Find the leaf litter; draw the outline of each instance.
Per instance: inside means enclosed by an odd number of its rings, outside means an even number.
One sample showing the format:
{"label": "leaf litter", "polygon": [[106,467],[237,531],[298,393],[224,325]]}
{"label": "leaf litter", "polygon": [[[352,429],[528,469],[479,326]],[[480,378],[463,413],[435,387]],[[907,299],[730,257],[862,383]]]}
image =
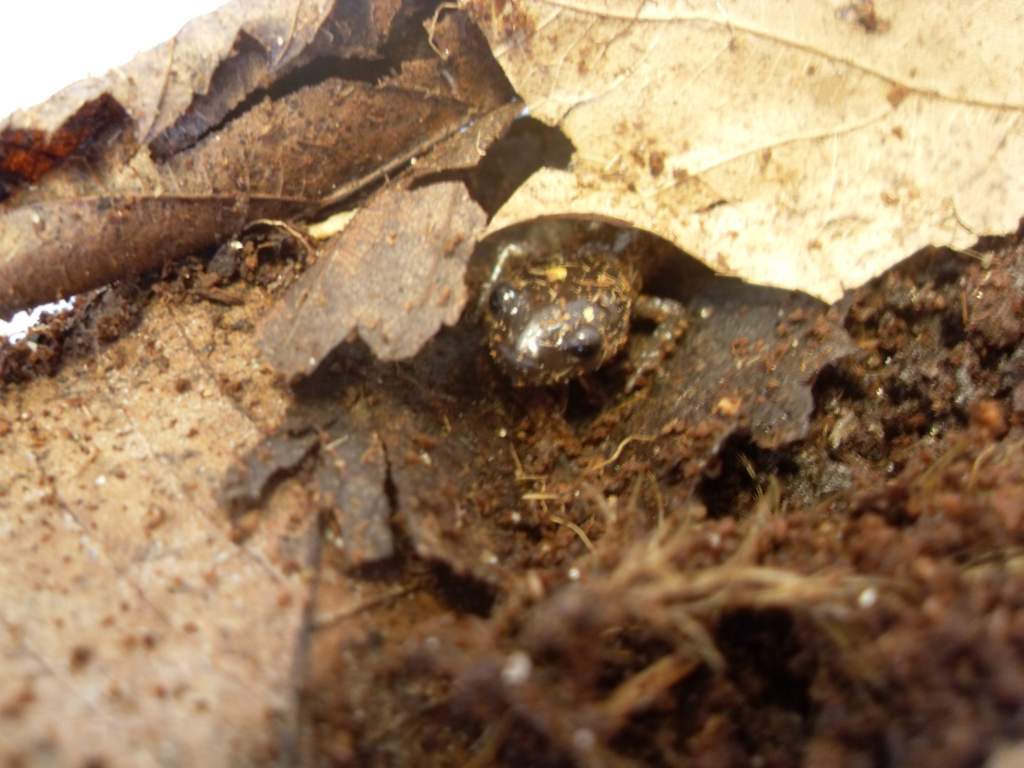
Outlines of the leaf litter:
{"label": "leaf litter", "polygon": [[[378,82],[368,83],[345,78],[344,58],[338,58],[338,74],[272,98],[273,92],[255,90],[247,95],[258,101],[238,116],[170,156],[161,158],[123,123],[104,127],[110,135],[100,157],[62,163],[31,188],[24,189],[0,210],[0,314],[71,295],[150,269],[227,239],[252,220],[293,218],[350,197],[476,122],[512,98],[504,81],[486,80],[488,99],[478,104],[460,100],[457,92],[481,99],[483,88],[468,89],[434,61],[436,55],[424,44],[431,59],[390,79],[382,63]],[[473,157],[502,132],[514,114],[504,108],[488,139],[479,139]],[[353,55],[341,43],[332,56]],[[399,19],[407,26],[416,26],[413,19]],[[386,38],[378,33],[378,49]]]}
{"label": "leaf litter", "polygon": [[[317,369],[288,391],[253,346],[269,313],[286,313],[278,298],[319,289],[323,272],[364,259],[356,280],[374,280],[383,229],[367,228],[371,247],[341,248],[347,229],[318,254],[308,252],[300,226],[268,221],[209,256],[193,256],[114,291],[100,291],[26,344],[5,348],[0,443],[5,473],[0,503],[19,527],[8,536],[8,659],[37,659],[39,667],[13,664],[3,691],[3,742],[14,759],[104,760],[171,748],[211,764],[330,759],[341,764],[750,764],[902,762],[960,766],[1020,737],[1009,712],[1024,698],[1016,640],[1021,482],[1020,243],[994,240],[967,254],[928,250],[831,306],[800,293],[760,287],[715,275],[655,236],[631,230],[634,252],[662,259],[646,288],[684,301],[692,318],[686,338],[646,387],[627,397],[622,364],[561,390],[515,390],[490,365],[472,301],[457,323],[416,337],[398,361],[379,360],[363,342],[324,346]],[[502,153],[545,143],[488,129],[466,142],[476,122],[449,136],[457,163],[416,167],[363,200],[370,212],[465,195],[444,169],[465,167],[494,140],[488,159],[463,177],[470,189],[484,188]],[[96,628],[76,633],[49,630],[48,591],[81,563],[75,589],[62,598]],[[502,239],[530,236],[524,228],[494,232],[466,264],[467,296],[475,299]],[[621,237],[620,226],[547,220],[567,241]],[[49,731],[56,687],[106,691],[95,706],[84,697],[61,698],[62,732]],[[297,313],[284,320],[347,337],[356,325]],[[134,634],[100,609],[118,588],[142,599],[119,606]],[[418,253],[427,268],[451,249],[434,246]],[[435,297],[462,280],[457,264]],[[96,709],[118,719],[114,730],[95,717]],[[181,727],[167,724],[166,711],[183,712]],[[314,266],[298,277],[294,261],[309,258]]]}

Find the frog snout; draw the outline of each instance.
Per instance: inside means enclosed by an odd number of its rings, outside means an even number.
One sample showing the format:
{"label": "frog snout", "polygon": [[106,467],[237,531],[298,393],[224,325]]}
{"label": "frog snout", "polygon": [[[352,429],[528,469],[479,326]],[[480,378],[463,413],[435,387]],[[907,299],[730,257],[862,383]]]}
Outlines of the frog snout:
{"label": "frog snout", "polygon": [[599,357],[604,343],[604,337],[599,329],[591,325],[585,325],[575,329],[561,340],[559,347],[565,353],[577,359],[582,363],[586,363]]}

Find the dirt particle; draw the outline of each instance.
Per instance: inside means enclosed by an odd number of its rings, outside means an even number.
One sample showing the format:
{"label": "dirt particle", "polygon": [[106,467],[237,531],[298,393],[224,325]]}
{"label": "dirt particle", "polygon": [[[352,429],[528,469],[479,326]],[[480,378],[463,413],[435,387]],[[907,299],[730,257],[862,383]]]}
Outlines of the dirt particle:
{"label": "dirt particle", "polygon": [[727,416],[734,416],[739,413],[742,405],[742,399],[735,397],[722,397],[717,403],[714,410],[716,414]]}
{"label": "dirt particle", "polygon": [[1024,417],[1024,381],[1015,385],[1012,395],[1012,406],[1014,415],[1019,422],[1020,417]]}
{"label": "dirt particle", "polygon": [[891,29],[891,21],[879,16],[875,7],[874,0],[854,0],[846,5],[836,9],[836,17],[841,20],[856,23],[868,34],[883,34]]}
{"label": "dirt particle", "polygon": [[893,86],[888,92],[886,96],[887,100],[893,108],[897,108],[909,94],[908,89],[902,86]]}
{"label": "dirt particle", "polygon": [[4,701],[0,703],[0,719],[7,720],[16,720],[23,716],[28,708],[35,700],[35,695],[29,682],[25,681],[16,692]]}
{"label": "dirt particle", "polygon": [[166,512],[161,507],[152,507],[146,514],[143,522],[143,526],[146,531],[151,533],[160,527],[166,520]]}
{"label": "dirt particle", "polygon": [[82,645],[78,645],[71,650],[69,662],[70,670],[74,673],[80,672],[86,668],[93,658],[93,651],[89,647]]}
{"label": "dirt particle", "polygon": [[1005,411],[1002,404],[998,401],[993,399],[986,399],[975,402],[970,409],[971,424],[984,430],[994,439],[999,439],[1006,435],[1009,428]]}
{"label": "dirt particle", "polygon": [[665,154],[661,151],[653,151],[649,153],[648,161],[648,165],[651,176],[656,178],[661,175],[665,167]]}

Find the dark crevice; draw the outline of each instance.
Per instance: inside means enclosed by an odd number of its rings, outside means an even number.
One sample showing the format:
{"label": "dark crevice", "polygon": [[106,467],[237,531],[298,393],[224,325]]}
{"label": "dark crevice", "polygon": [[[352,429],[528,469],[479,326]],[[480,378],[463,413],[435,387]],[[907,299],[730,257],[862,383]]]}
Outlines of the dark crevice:
{"label": "dark crevice", "polygon": [[206,124],[201,102],[219,98],[220,90],[218,83],[223,68],[215,76],[210,92],[214,97],[198,97],[182,117],[151,143],[150,148],[154,158],[160,162],[198,143],[209,134],[217,132],[261,103],[266,100],[280,100],[306,87],[314,86],[333,78],[373,84],[393,73],[390,64],[383,60],[361,59],[338,59],[325,57],[316,59],[279,79],[271,87],[254,90],[218,122],[211,124]]}
{"label": "dark crevice", "polygon": [[245,87],[244,83],[249,72],[262,69],[268,54],[261,44],[244,31],[240,31],[235,42],[232,55],[219,63],[212,76],[209,87],[205,93],[194,93],[192,103],[177,120],[149,142],[150,153],[157,162],[163,162],[175,154],[193,146],[209,133],[218,129],[252,106],[252,99],[259,94],[256,104],[266,94],[265,88],[258,90],[225,114],[221,113],[223,107],[220,103],[229,91]]}
{"label": "dark crevice", "polygon": [[465,184],[472,199],[491,217],[526,179],[542,167],[567,169],[575,148],[561,130],[548,126],[533,118],[525,117],[514,121],[505,135],[494,143],[477,165],[469,169],[443,171],[422,176],[412,185],[413,189],[446,181],[460,181]]}
{"label": "dark crevice", "polygon": [[815,378],[812,387],[812,394],[815,405],[812,418],[820,418],[828,408],[834,407],[837,402],[845,402],[854,403],[864,400],[867,396],[861,381],[845,360],[826,365]]}
{"label": "dark crevice", "polygon": [[466,183],[471,197],[490,215],[499,209],[527,178],[542,167],[567,169],[576,148],[560,129],[548,126],[532,117],[524,117],[513,122],[505,136],[494,144],[476,168],[466,174]]}
{"label": "dark crevice", "polygon": [[742,697],[744,715],[736,737],[749,755],[770,752],[792,758],[798,757],[789,751],[812,731],[815,712],[810,690],[816,669],[815,652],[803,642],[790,614],[781,610],[754,611],[739,610],[723,616],[715,634],[716,644],[727,658],[730,680]]}
{"label": "dark crevice", "polygon": [[276,81],[274,85],[257,96],[246,100],[250,108],[265,98],[276,100],[283,98],[305,87],[317,85],[333,78],[338,78],[353,82],[361,82],[373,85],[394,73],[390,63],[384,59],[353,58],[344,60],[333,58],[318,58]]}
{"label": "dark crevice", "polygon": [[460,614],[470,614],[484,618],[490,617],[497,595],[492,588],[480,581],[468,576],[458,574],[445,564],[438,562],[433,564],[434,588],[435,597],[449,609]]}
{"label": "dark crevice", "polygon": [[706,507],[709,517],[716,518],[730,514],[737,509],[749,508],[765,485],[769,476],[795,475],[799,468],[792,456],[781,451],[763,449],[754,443],[748,434],[742,433],[731,436],[724,444],[719,452],[717,466],[714,471],[707,472],[697,487],[696,493]]}

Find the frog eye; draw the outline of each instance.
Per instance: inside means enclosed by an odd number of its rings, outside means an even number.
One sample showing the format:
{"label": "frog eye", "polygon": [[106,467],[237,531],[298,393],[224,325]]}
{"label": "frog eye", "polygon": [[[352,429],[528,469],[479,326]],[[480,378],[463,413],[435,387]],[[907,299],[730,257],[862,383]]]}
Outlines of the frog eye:
{"label": "frog eye", "polygon": [[583,361],[591,360],[600,352],[603,342],[603,337],[597,329],[588,325],[575,330],[571,336],[564,342],[563,348],[566,352]]}
{"label": "frog eye", "polygon": [[518,304],[518,292],[511,285],[504,283],[500,283],[494,287],[489,298],[489,306],[492,313],[496,316],[502,316],[510,314],[514,314],[514,309]]}

